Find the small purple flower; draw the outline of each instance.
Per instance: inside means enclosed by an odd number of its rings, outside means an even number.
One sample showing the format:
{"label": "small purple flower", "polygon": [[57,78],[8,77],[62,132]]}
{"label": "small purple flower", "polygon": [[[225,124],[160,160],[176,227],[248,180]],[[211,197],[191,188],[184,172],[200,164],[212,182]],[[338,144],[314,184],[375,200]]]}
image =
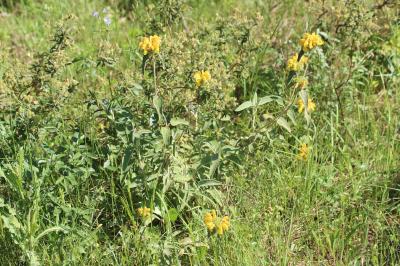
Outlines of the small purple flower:
{"label": "small purple flower", "polygon": [[95,11],[93,11],[92,16],[98,18],[99,16],[99,12]]}
{"label": "small purple flower", "polygon": [[107,14],[109,10],[107,6],[106,8],[103,8],[102,12],[105,14]]}
{"label": "small purple flower", "polygon": [[109,17],[111,16],[106,15],[108,16],[105,16],[103,20],[106,25],[106,26],[110,26],[112,22],[111,18]]}

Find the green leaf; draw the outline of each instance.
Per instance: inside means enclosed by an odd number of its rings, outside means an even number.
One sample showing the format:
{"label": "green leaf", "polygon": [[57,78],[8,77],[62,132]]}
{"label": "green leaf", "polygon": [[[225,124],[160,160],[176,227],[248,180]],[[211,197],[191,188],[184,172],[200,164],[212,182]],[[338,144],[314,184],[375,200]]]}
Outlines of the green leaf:
{"label": "green leaf", "polygon": [[188,182],[193,179],[193,177],[187,174],[181,174],[179,173],[174,175],[174,179],[175,181],[180,183],[184,183]]}
{"label": "green leaf", "polygon": [[218,167],[220,163],[220,161],[218,157],[217,159],[216,159],[212,161],[210,166],[209,177],[211,178],[214,174],[218,168]]}
{"label": "green leaf", "polygon": [[278,125],[279,125],[285,129],[289,132],[291,132],[291,129],[289,124],[285,118],[281,117],[279,117],[277,121]]}
{"label": "green leaf", "polygon": [[65,229],[59,226],[56,226],[46,229],[39,234],[36,238],[35,240],[36,242],[40,240],[40,239],[48,234],[53,232],[57,232],[61,231],[65,233],[66,231]]}
{"label": "green leaf", "polygon": [[163,141],[165,145],[169,145],[170,143],[171,135],[171,131],[169,127],[163,127],[161,128],[161,132],[163,139]]}
{"label": "green leaf", "polygon": [[252,101],[253,107],[254,105],[255,107],[258,102],[258,97],[257,92],[255,92],[253,97]]}
{"label": "green leaf", "polygon": [[143,91],[143,87],[139,84],[135,83],[132,88],[130,88],[133,94],[135,94],[137,96]]}
{"label": "green leaf", "polygon": [[213,188],[207,191],[210,196],[213,199],[211,200],[221,206],[223,201],[224,196],[222,192],[222,191],[218,190],[220,189]]}
{"label": "green leaf", "polygon": [[182,125],[188,126],[189,124],[189,122],[183,119],[179,118],[172,118],[170,122],[171,126],[175,126]]}
{"label": "green leaf", "polygon": [[265,113],[262,115],[263,119],[267,120],[270,119],[274,119],[274,116],[268,113]]}
{"label": "green leaf", "polygon": [[132,160],[131,161],[133,150],[133,148],[132,147],[128,147],[125,151],[124,153],[122,165],[122,171],[125,172],[128,170]]}
{"label": "green leaf", "polygon": [[261,98],[260,99],[258,103],[258,105],[262,105],[273,101],[275,100],[270,96],[266,96]]}
{"label": "green leaf", "polygon": [[299,93],[302,100],[304,104],[304,116],[307,122],[307,124],[308,126],[311,121],[311,118],[309,113],[308,112],[308,95],[306,90],[301,90]]}
{"label": "green leaf", "polygon": [[219,181],[214,179],[203,179],[205,180],[201,180],[198,182],[198,186],[200,187],[204,187],[219,186],[223,184]]}
{"label": "green leaf", "polygon": [[287,115],[290,119],[293,124],[296,125],[295,115],[293,111],[294,110],[289,109],[287,113]]}
{"label": "green leaf", "polygon": [[22,227],[18,220],[15,216],[11,215],[9,216],[0,216],[3,222],[3,227],[8,229],[9,232],[15,236],[17,236],[17,238],[20,234],[20,231]]}
{"label": "green leaf", "polygon": [[176,221],[179,215],[178,211],[174,208],[170,208],[167,213],[167,220],[171,222],[172,223]]}
{"label": "green leaf", "polygon": [[11,188],[18,192],[22,199],[24,198],[23,188],[22,181],[22,176],[23,166],[22,168],[17,166],[16,165],[14,170],[11,165],[6,165],[9,169],[8,175],[5,174],[1,168],[0,169],[0,177],[3,177],[9,184]]}
{"label": "green leaf", "polygon": [[138,130],[135,132],[133,134],[135,138],[139,138],[143,135],[152,133],[152,131],[144,129],[139,129],[141,130]]}
{"label": "green leaf", "polygon": [[156,94],[153,98],[153,104],[156,109],[158,115],[161,119],[162,115],[161,111],[162,109],[162,99],[158,96]]}
{"label": "green leaf", "polygon": [[244,102],[235,109],[236,112],[239,112],[249,108],[253,106],[253,103],[251,101],[247,101],[245,102]]}

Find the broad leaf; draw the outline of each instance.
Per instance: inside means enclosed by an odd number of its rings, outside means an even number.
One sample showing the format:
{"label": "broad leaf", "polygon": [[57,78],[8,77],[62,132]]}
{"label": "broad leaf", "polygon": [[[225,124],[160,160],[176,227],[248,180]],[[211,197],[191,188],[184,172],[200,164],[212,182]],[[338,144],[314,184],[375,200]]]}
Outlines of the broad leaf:
{"label": "broad leaf", "polygon": [[291,132],[291,129],[289,124],[285,118],[281,117],[279,117],[277,121],[278,125],[279,125],[285,129],[289,132]]}
{"label": "broad leaf", "polygon": [[239,112],[249,108],[253,106],[253,103],[251,101],[247,101],[245,102],[244,102],[235,109],[236,112]]}
{"label": "broad leaf", "polygon": [[270,96],[266,96],[261,98],[260,99],[258,103],[258,105],[262,105],[273,101],[275,100]]}
{"label": "broad leaf", "polygon": [[188,126],[189,124],[189,122],[183,119],[179,118],[172,118],[170,122],[171,126],[175,126],[182,125]]}

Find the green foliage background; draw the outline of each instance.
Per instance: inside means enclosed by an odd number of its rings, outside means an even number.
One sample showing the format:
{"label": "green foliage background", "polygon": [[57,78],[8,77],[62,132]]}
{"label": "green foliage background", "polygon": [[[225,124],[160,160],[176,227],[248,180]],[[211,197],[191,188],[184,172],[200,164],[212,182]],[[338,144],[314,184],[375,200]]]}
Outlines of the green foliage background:
{"label": "green foliage background", "polygon": [[[0,1],[0,221],[0,265],[359,265],[398,265],[400,260],[399,194],[400,170],[400,112],[399,79],[400,47],[399,2],[388,0],[375,1],[221,0],[146,0]],[[295,88],[293,74],[286,69],[286,61],[300,49],[298,42],[305,32],[319,32],[326,44],[307,54],[310,59],[306,69],[295,74],[308,77],[309,87],[301,92]],[[230,216],[230,229],[221,236],[208,232],[203,220],[204,213],[215,208],[220,216]],[[144,57],[138,46],[142,37],[155,34],[162,38],[160,53]],[[312,114],[298,113],[297,100],[310,97],[318,106]],[[200,70],[208,70],[213,78],[204,86],[196,87],[192,74]],[[307,160],[298,160],[299,146],[304,143],[310,148]],[[141,207],[149,207],[152,211],[151,219],[141,219],[136,210]],[[104,20],[107,16],[112,20],[108,27]]]}

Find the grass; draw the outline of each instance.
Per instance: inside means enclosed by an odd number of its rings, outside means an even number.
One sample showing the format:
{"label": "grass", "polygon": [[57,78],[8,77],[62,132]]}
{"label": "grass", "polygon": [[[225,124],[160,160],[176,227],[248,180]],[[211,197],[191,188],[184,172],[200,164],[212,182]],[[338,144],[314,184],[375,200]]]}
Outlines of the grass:
{"label": "grass", "polygon": [[[377,119],[376,114],[371,110],[366,114],[358,110],[352,118],[346,135],[337,135],[338,124],[331,120],[325,122],[325,126],[319,128],[314,146],[314,161],[301,164],[293,164],[290,156],[273,156],[267,159],[262,155],[258,158],[254,158],[254,171],[243,175],[252,180],[242,180],[238,194],[241,195],[239,205],[243,210],[246,223],[250,222],[255,243],[260,243],[266,253],[269,263],[286,264],[295,262],[295,264],[350,264],[356,261],[371,264],[395,263],[386,258],[396,259],[398,255],[397,239],[398,227],[394,225],[397,205],[395,197],[398,163],[398,142],[394,137],[395,127],[388,127],[383,133],[390,110]],[[342,144],[335,144],[338,137],[343,139]]]}
{"label": "grass", "polygon": [[[399,218],[400,148],[399,42],[398,5],[395,1],[384,1],[382,6],[372,1],[357,2],[347,1],[240,1],[232,0],[210,1],[99,1],[64,1],[0,1],[0,56],[0,265],[351,265],[398,265],[400,260],[400,222]],[[306,54],[310,58],[308,66],[296,75],[305,75],[310,82],[307,93],[318,105],[309,119],[297,111],[298,91],[293,88],[286,66],[287,59],[300,49],[297,43],[304,32],[318,30],[324,38],[324,46]],[[204,214],[215,208],[219,217],[227,215],[231,222],[228,230],[221,236],[208,231],[203,221]],[[141,37],[154,34],[162,36],[161,53],[156,56],[145,57],[137,47]],[[197,88],[192,80],[193,72],[209,69],[213,79],[204,86]],[[310,147],[306,161],[298,159],[299,147],[305,143]],[[102,9],[108,6],[112,21],[110,28],[104,24]],[[150,217],[141,217],[137,210],[140,206],[152,208]],[[128,12],[118,9],[130,2],[134,8]],[[249,106],[240,112],[234,110],[247,101]],[[102,17],[97,19],[90,14],[97,9]]]}

